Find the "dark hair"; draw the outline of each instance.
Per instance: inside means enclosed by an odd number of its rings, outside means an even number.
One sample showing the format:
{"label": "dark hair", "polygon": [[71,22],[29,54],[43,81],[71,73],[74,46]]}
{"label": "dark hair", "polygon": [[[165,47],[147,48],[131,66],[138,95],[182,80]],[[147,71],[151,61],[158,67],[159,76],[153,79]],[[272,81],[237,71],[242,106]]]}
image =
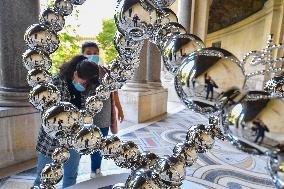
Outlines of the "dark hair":
{"label": "dark hair", "polygon": [[83,43],[81,49],[82,53],[84,53],[85,49],[88,47],[94,47],[98,49],[99,51],[99,49],[98,45],[94,42],[89,42],[91,41]]}
{"label": "dark hair", "polygon": [[89,82],[95,82],[98,80],[99,76],[99,66],[89,61],[88,60],[85,56],[82,55],[78,55],[74,57],[68,62],[64,63],[63,64],[60,68],[60,71],[59,76],[61,79],[68,80],[72,80],[75,70],[78,74],[78,77]]}

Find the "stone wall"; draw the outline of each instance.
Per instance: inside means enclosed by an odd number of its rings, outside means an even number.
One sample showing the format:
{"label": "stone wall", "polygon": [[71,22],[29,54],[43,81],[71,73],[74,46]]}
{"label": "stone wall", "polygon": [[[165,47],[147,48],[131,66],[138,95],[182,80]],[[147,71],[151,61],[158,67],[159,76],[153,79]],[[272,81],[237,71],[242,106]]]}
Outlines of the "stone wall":
{"label": "stone wall", "polygon": [[40,116],[38,112],[33,108],[11,108],[5,107],[7,108],[0,108],[0,165],[0,169],[16,164],[27,161],[36,157],[36,153],[35,149],[36,139],[38,134],[38,130],[40,126]]}

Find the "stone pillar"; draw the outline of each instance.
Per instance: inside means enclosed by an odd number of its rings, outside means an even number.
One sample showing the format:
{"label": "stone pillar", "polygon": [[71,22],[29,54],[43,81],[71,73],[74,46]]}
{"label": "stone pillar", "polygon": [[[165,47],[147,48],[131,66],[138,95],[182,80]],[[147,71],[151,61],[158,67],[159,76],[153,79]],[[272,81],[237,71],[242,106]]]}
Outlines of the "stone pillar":
{"label": "stone pillar", "polygon": [[0,82],[0,163],[0,173],[5,169],[5,174],[15,174],[8,171],[21,171],[27,168],[30,168],[35,165],[34,157],[36,158],[35,146],[38,129],[40,125],[40,118],[39,113],[27,102],[27,95],[29,91],[29,88],[26,82],[27,71],[22,64],[22,55],[27,48],[24,41],[24,34],[26,30],[31,24],[38,23],[39,7],[39,0],[1,0],[0,3]]}
{"label": "stone pillar", "polygon": [[192,5],[192,0],[179,0],[178,3],[178,19],[179,23],[183,25],[189,34],[190,32],[191,21]]}
{"label": "stone pillar", "polygon": [[[157,48],[152,51],[150,50],[154,48],[154,45],[149,42],[145,42],[140,55],[140,65],[136,72],[134,77],[131,81],[127,82],[125,86],[119,91],[120,100],[125,114],[125,119],[137,123],[141,123],[154,118],[165,115],[167,111],[167,90],[160,87],[160,69],[161,59]],[[159,87],[157,87],[157,82],[158,84]]]}
{"label": "stone pillar", "polygon": [[0,47],[1,45],[0,54],[0,68],[1,72],[0,77],[0,106],[29,106],[26,100],[29,89],[26,81],[27,71],[22,64],[22,54],[25,50],[27,48],[24,41],[24,34],[28,26],[38,22],[39,6],[38,0],[0,0]]}
{"label": "stone pillar", "polygon": [[193,34],[196,35],[201,38],[201,40],[205,41],[207,34],[208,27],[209,11],[213,0],[194,0],[194,13],[191,15],[194,15],[193,22],[191,25],[192,28],[191,29]]}
{"label": "stone pillar", "polygon": [[135,72],[135,73],[134,77],[130,80],[129,79],[128,84],[135,84],[133,83],[142,84],[146,84],[147,82],[147,58],[148,44],[149,44],[148,40],[145,40],[142,48],[140,54],[140,61],[139,66]]}
{"label": "stone pillar", "polygon": [[161,87],[161,54],[159,50],[156,45],[150,42],[149,41],[147,56],[147,80],[149,85],[155,87]]}

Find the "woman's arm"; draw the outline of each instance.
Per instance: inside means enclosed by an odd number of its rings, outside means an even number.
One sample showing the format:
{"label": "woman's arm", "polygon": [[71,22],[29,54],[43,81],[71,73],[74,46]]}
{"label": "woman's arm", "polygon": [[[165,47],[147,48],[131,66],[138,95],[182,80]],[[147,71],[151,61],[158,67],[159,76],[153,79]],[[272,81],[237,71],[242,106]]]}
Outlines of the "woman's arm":
{"label": "woman's arm", "polygon": [[118,118],[121,123],[124,119],[124,115],[122,107],[119,99],[118,92],[116,91],[112,92],[114,93],[113,98],[114,96],[114,102],[116,107],[118,111]]}

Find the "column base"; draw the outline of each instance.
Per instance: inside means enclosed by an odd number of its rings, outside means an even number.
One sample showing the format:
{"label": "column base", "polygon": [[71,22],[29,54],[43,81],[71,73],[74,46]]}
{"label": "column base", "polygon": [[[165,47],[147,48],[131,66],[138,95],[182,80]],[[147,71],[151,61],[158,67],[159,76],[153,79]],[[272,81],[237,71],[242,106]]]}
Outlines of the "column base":
{"label": "column base", "polygon": [[36,158],[36,154],[35,147],[37,139],[39,129],[41,124],[41,120],[40,115],[37,110],[31,107],[27,108],[15,107],[0,107],[0,160],[0,171],[8,167],[31,160]]}
{"label": "column base", "polygon": [[30,107],[31,105],[28,100],[28,92],[12,92],[0,91],[0,107]]}
{"label": "column base", "polygon": [[129,88],[124,88],[120,90],[119,91],[119,95],[120,99],[125,115],[125,119],[136,123],[141,123],[152,119],[158,116],[159,116],[163,115],[167,113],[167,106],[168,90],[161,87],[162,88],[152,88],[148,86],[148,87],[143,89]]}

